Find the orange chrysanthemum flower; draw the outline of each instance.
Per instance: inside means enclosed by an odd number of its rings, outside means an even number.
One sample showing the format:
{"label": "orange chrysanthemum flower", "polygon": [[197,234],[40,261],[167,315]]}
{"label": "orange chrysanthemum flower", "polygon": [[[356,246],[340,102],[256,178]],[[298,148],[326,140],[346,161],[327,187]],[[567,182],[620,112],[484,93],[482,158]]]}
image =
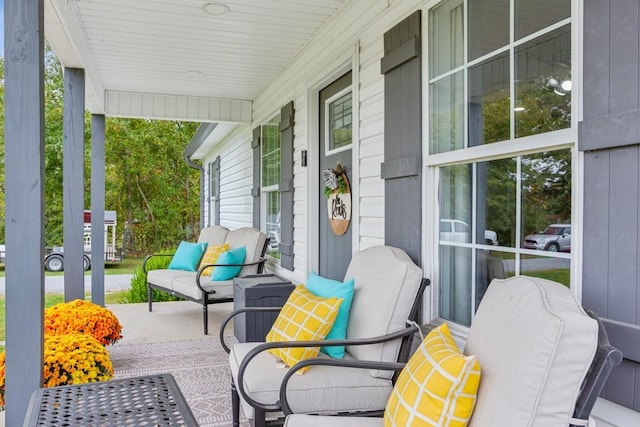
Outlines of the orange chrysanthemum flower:
{"label": "orange chrysanthemum flower", "polygon": [[[44,387],[52,387],[63,385],[78,384],[110,380],[114,374],[108,351],[98,340],[90,335],[77,333],[75,334],[45,336],[44,347],[44,356],[43,371]],[[0,407],[4,408],[5,382],[5,351],[0,354]]]}
{"label": "orange chrysanthemum flower", "polygon": [[115,343],[122,337],[121,332],[122,327],[114,314],[109,310],[100,306],[87,301],[77,299],[71,302],[58,304],[50,308],[45,310],[44,329],[45,335],[61,335],[77,333],[82,333],[91,335],[103,345],[107,345]]}

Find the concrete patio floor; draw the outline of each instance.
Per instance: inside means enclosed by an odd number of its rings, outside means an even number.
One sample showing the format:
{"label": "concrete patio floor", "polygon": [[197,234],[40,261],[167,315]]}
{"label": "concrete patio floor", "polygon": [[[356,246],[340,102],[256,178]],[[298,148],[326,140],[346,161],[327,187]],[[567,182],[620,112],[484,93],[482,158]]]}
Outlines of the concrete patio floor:
{"label": "concrete patio floor", "polygon": [[[110,304],[106,306],[116,315],[123,327],[122,333],[124,337],[118,342],[125,343],[156,342],[211,338],[218,337],[220,326],[225,316],[233,310],[233,303],[226,303],[210,305],[208,311],[209,315],[209,335],[204,335],[203,329],[202,306],[189,301],[177,301],[175,302],[158,302],[153,304],[153,312],[148,312],[148,303],[122,304]],[[225,335],[233,335],[233,322],[226,327]]]}

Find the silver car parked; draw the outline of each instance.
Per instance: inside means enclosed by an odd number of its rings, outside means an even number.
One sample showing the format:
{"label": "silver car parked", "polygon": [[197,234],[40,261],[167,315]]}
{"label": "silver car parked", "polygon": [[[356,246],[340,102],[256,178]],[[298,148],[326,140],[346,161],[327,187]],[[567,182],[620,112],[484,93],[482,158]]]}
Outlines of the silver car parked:
{"label": "silver car parked", "polygon": [[524,240],[523,247],[527,249],[531,249],[544,250],[554,252],[570,252],[571,248],[571,224],[551,224],[543,231],[537,234],[527,235]]}

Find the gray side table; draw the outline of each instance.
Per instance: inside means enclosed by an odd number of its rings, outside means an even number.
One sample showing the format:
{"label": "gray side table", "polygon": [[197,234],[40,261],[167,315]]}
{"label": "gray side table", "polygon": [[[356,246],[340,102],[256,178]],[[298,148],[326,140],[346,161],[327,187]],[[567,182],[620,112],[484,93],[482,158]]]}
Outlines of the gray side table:
{"label": "gray side table", "polygon": [[[289,280],[274,274],[262,274],[234,278],[234,310],[249,307],[282,307],[295,287]],[[278,311],[262,313],[248,313],[240,314],[234,317],[234,333],[239,342],[263,342],[276,318]]]}

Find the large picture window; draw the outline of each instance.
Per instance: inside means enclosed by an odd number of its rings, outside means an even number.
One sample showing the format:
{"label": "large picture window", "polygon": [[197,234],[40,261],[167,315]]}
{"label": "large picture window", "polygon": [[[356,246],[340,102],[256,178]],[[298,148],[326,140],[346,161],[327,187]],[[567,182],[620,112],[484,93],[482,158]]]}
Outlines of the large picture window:
{"label": "large picture window", "polygon": [[267,255],[278,259],[280,255],[278,248],[280,240],[280,194],[278,190],[278,186],[280,182],[281,155],[280,134],[279,126],[280,122],[280,114],[278,114],[261,126],[261,132],[262,149],[261,158],[261,166],[262,176],[261,180],[262,202],[263,221],[262,228],[270,239]]}
{"label": "large picture window", "polygon": [[429,10],[428,141],[428,166],[436,170],[439,232],[437,239],[437,287],[439,318],[468,327],[491,280],[521,274],[546,278],[571,286],[572,157],[575,135],[571,130],[571,0],[545,0],[533,2],[521,0],[446,0]]}

